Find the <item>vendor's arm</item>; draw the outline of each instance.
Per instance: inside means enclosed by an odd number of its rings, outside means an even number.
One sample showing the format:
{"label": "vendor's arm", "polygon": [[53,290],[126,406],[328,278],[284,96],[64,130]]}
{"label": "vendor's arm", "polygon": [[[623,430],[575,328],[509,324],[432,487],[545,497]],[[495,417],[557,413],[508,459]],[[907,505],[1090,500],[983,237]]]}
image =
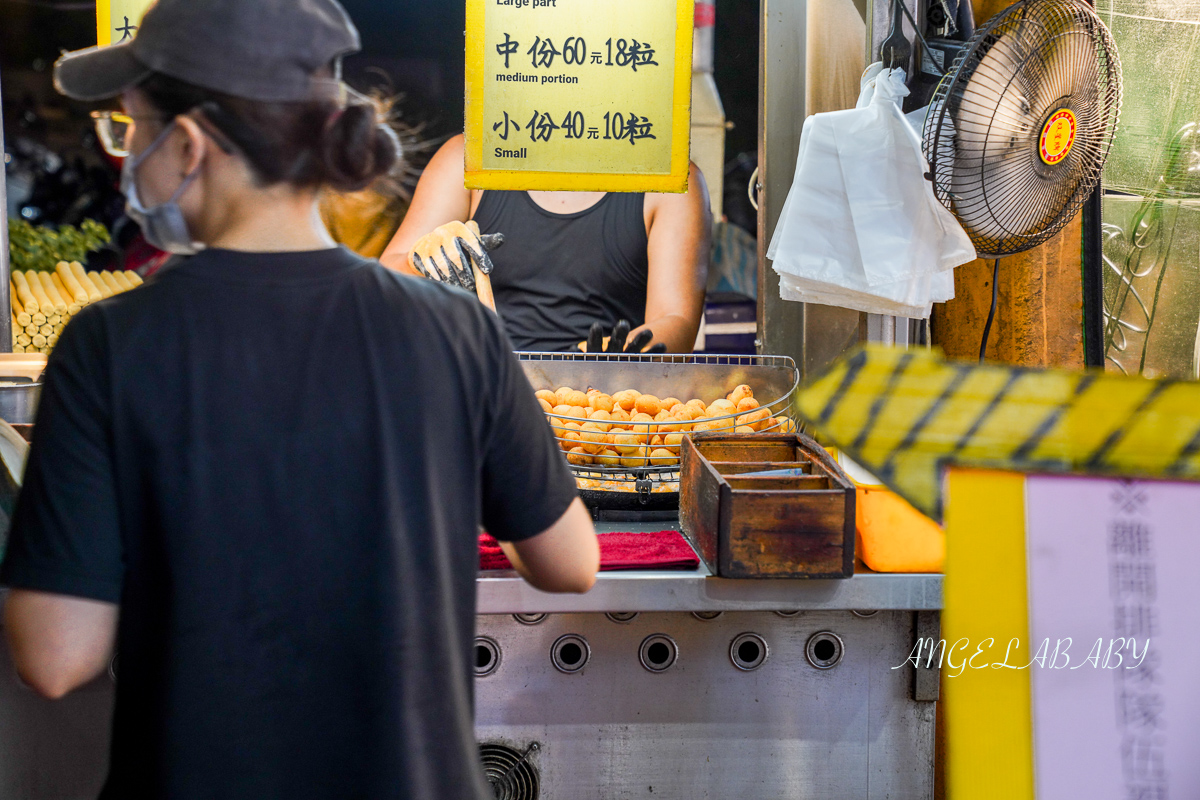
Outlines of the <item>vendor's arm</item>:
{"label": "vendor's arm", "polygon": [[110,603],[36,591],[13,589],[7,598],[4,611],[5,634],[17,672],[23,681],[40,694],[51,699],[57,699],[90,681],[103,671],[113,650],[119,607]]}
{"label": "vendor's arm", "polygon": [[665,342],[668,352],[687,353],[692,351],[702,318],[711,242],[712,218],[707,188],[703,175],[693,163],[690,168],[687,194],[646,194],[646,211],[648,218],[648,257],[649,267],[645,324],[631,333],[630,339],[645,327],[654,332],[653,342]]}
{"label": "vendor's arm", "polygon": [[437,152],[423,171],[408,211],[400,227],[379,259],[383,265],[397,271],[414,275],[420,274],[409,264],[409,255],[419,239],[442,225],[452,222],[465,222],[470,219],[472,192],[465,188],[463,136],[459,135],[447,141]]}

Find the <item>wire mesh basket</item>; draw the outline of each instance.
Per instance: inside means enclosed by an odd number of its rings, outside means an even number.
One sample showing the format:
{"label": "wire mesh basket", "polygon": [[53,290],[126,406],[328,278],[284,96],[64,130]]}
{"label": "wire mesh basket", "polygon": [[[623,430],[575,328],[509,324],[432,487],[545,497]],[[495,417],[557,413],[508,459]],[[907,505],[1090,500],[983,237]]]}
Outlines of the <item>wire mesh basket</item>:
{"label": "wire mesh basket", "polygon": [[[705,430],[741,433],[797,430],[797,423],[792,415],[791,399],[800,379],[793,359],[784,356],[591,354],[519,352],[517,356],[536,391],[553,393],[556,400],[573,400],[569,403],[552,402],[544,392],[541,399],[552,407],[545,414],[583,492],[635,494],[646,504],[653,495],[671,495],[676,501],[679,488],[679,453],[681,438]],[[750,390],[740,411],[726,396],[740,386]],[[684,409],[662,409],[662,401],[678,400]],[[560,390],[576,395],[559,397]],[[651,411],[644,419],[635,415]]]}

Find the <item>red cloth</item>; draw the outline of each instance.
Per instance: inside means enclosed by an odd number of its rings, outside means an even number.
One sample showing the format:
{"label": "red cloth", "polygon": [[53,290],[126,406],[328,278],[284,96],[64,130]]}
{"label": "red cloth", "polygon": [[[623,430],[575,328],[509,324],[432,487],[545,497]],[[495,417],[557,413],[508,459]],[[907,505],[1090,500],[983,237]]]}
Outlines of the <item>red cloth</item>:
{"label": "red cloth", "polygon": [[[651,533],[614,532],[598,534],[602,571],[649,569],[696,569],[701,561],[680,531],[665,530]],[[495,539],[484,532],[479,538],[480,570],[511,569],[511,564]]]}

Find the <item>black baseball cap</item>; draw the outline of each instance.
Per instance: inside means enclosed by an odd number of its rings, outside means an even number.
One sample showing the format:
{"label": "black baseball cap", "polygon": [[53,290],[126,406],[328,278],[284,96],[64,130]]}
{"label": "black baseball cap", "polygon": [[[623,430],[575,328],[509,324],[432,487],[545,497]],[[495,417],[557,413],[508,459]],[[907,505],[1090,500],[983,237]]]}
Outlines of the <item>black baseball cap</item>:
{"label": "black baseball cap", "polygon": [[[106,100],[134,87],[155,72],[213,91],[262,102],[297,102],[314,98],[340,79],[340,57],[360,50],[359,33],[337,0],[157,0],[146,12],[134,38],[123,43],[66,53],[54,64],[55,85],[62,94],[81,101]],[[333,66],[333,75],[321,72]]]}

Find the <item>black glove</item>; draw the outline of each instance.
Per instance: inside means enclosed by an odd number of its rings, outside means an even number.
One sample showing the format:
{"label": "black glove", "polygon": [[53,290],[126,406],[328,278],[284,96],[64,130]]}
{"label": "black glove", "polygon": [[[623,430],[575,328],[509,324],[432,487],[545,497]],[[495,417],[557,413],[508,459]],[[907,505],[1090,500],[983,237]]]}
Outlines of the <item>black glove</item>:
{"label": "black glove", "polygon": [[505,242],[502,234],[481,234],[476,221],[472,220],[465,223],[454,221],[441,226],[417,240],[409,257],[410,265],[425,277],[455,285],[472,292],[477,291],[472,266],[473,262],[484,275],[490,275],[493,268],[488,252],[497,248]]}
{"label": "black glove", "polygon": [[626,342],[632,325],[626,320],[619,320],[606,342],[602,323],[596,322],[591,327],[586,344],[586,353],[608,353],[661,354],[666,352],[666,344],[659,342],[645,350],[646,346],[653,338],[653,331],[644,328],[630,341]]}

